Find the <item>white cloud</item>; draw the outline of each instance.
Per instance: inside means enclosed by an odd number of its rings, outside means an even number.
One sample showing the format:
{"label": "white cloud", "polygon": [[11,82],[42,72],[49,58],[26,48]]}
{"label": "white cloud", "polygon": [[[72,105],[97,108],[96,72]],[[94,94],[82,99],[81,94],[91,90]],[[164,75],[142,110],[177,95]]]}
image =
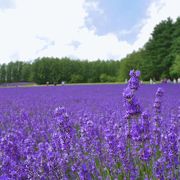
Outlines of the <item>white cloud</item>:
{"label": "white cloud", "polygon": [[54,54],[48,54],[44,49],[44,55],[55,56],[60,56],[69,55],[66,49],[68,45],[75,37],[78,31],[84,26],[85,22],[86,12],[83,7],[84,0],[78,0],[74,1],[70,0],[16,0],[16,8],[0,11],[0,20],[1,24],[0,33],[0,61],[9,61],[13,54],[19,54],[20,59],[33,59],[39,56],[43,56],[43,52],[39,51],[45,46],[45,42],[37,37],[45,37],[54,43],[48,51]]}
{"label": "white cloud", "polygon": [[[119,40],[116,35],[111,33],[101,36],[96,34],[94,29],[88,29],[85,22],[87,18],[87,8],[86,0],[78,0],[74,1],[70,0],[14,0],[15,7],[13,8],[0,9],[0,20],[1,24],[0,33],[0,63],[18,59],[23,60],[29,60],[44,56],[49,56],[64,57],[62,56],[76,57],[82,59],[111,59],[109,58],[119,59],[125,56],[126,54],[138,49],[140,47],[147,41],[155,25],[164,19],[170,16],[174,19],[180,14],[180,0],[167,0],[153,1],[147,11],[147,18],[142,21],[143,24],[135,42],[131,44],[126,41]],[[89,8],[95,8],[103,13],[96,3],[87,6]],[[78,42],[78,46],[74,47],[74,42]]]}
{"label": "white cloud", "polygon": [[133,49],[137,50],[138,48],[143,46],[148,40],[150,37],[154,27],[163,20],[165,20],[169,17],[170,17],[174,20],[176,20],[177,17],[180,16],[180,1],[178,0],[156,0],[151,3],[147,11],[147,18],[142,21],[142,28],[141,28],[136,40],[133,45]]}

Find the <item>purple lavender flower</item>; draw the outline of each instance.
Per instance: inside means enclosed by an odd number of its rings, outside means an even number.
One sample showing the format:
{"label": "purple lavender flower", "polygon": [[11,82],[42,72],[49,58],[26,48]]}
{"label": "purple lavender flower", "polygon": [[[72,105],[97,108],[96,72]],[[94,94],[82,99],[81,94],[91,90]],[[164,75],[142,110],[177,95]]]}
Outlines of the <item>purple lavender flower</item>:
{"label": "purple lavender flower", "polygon": [[162,99],[164,92],[162,88],[158,88],[157,90],[155,99],[154,104],[153,106],[156,114],[162,113],[161,112],[161,105]]}
{"label": "purple lavender flower", "polygon": [[131,70],[129,74],[130,76],[130,80],[129,78],[128,84],[129,88],[134,91],[138,89],[139,87],[140,81],[139,83],[140,71],[137,71]]}
{"label": "purple lavender flower", "polygon": [[161,108],[162,97],[164,92],[162,89],[163,88],[158,88],[156,94],[154,103],[153,108],[154,106],[154,118],[153,116],[154,123],[153,127],[154,131],[154,136],[155,146],[158,147],[159,147],[159,146],[161,142],[161,130],[160,130],[162,123],[161,110],[162,106]]}
{"label": "purple lavender flower", "polygon": [[138,116],[141,112],[141,108],[139,103],[137,99],[135,97],[135,92],[139,87],[139,80],[140,72],[138,71],[131,70],[130,73],[130,78],[128,82],[128,86],[126,88],[123,93],[124,101],[124,105],[126,108],[126,113],[125,117],[129,118],[134,116]]}

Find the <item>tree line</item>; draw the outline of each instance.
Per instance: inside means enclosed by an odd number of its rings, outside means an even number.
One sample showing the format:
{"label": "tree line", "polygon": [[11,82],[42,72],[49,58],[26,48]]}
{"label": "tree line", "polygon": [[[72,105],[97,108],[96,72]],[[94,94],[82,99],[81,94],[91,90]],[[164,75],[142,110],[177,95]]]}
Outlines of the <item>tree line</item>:
{"label": "tree line", "polygon": [[112,61],[114,60],[107,61],[103,61],[99,60],[95,61],[87,61],[74,60],[67,58],[63,58],[43,57],[44,58],[39,58],[33,61],[32,63],[28,62],[20,62],[22,61],[11,62],[7,64],[2,64],[0,67],[0,83],[9,82],[35,82],[39,84],[45,84],[46,82],[53,83],[60,83],[63,81],[70,83],[82,83],[105,82],[113,82],[117,81],[119,71],[120,61]]}
{"label": "tree line", "polygon": [[165,78],[168,79],[172,79],[180,77],[180,17],[178,17],[174,23],[171,18],[164,20],[157,25],[156,26],[153,31],[151,35],[151,37],[146,44],[142,48],[137,51],[130,54],[128,56],[121,60],[121,65],[119,77],[120,77],[120,81],[128,77],[129,69],[137,69],[141,70],[143,80],[148,80],[151,78],[155,80],[160,80]]}
{"label": "tree line", "polygon": [[129,70],[134,69],[139,69],[142,74],[141,78],[146,81],[150,79],[159,80],[164,79],[162,78],[172,79],[180,77],[180,17],[174,22],[169,18],[159,23],[154,29],[148,42],[139,50],[128,55],[124,58],[120,60],[111,60],[107,61],[101,60],[94,61],[82,60],[74,60],[66,57],[64,58],[44,57],[36,59],[32,62],[26,62],[18,61],[0,65],[0,83],[13,82],[34,82],[40,84],[45,84],[46,82],[53,83],[60,83],[63,81],[70,83],[82,83],[105,82],[114,82],[123,81],[128,78]]}

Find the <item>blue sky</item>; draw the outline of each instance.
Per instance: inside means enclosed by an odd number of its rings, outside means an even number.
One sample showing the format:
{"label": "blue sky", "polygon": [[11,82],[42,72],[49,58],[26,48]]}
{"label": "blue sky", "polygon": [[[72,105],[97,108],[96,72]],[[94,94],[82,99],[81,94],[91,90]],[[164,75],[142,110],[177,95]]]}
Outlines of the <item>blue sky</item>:
{"label": "blue sky", "polygon": [[1,10],[5,9],[3,10],[10,8],[14,8],[15,6],[15,1],[11,0],[0,0],[0,8]]}
{"label": "blue sky", "polygon": [[180,14],[180,0],[0,0],[0,21],[1,25],[0,32],[0,64],[6,62],[18,60],[28,61],[40,57],[46,56],[63,57],[67,57],[79,59],[87,59],[91,60],[102,59],[108,60],[109,59],[121,59],[131,52],[140,48],[147,42],[150,37],[154,27],[160,22],[170,16],[174,21]]}
{"label": "blue sky", "polygon": [[[94,25],[96,28],[96,33],[99,35],[103,35],[111,32],[116,34],[119,38],[131,42],[135,40],[139,29],[140,29],[141,25],[140,23],[143,18],[145,18],[147,9],[149,6],[151,1],[149,0],[118,0],[99,0],[98,2],[98,6],[101,10],[100,12],[95,9],[90,9],[89,11],[89,15],[87,19],[87,26],[91,29]],[[92,0],[88,0],[91,1],[92,3]],[[96,2],[98,1],[93,1]]]}

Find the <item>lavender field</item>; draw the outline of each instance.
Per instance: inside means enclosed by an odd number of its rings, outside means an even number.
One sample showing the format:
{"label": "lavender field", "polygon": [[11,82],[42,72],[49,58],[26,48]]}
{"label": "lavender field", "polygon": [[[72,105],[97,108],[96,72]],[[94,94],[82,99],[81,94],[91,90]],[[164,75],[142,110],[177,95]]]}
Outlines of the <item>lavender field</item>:
{"label": "lavender field", "polygon": [[139,72],[130,72],[130,79],[127,85],[90,85],[46,87],[12,88],[0,88],[0,179],[78,179],[82,180],[95,179],[158,179],[180,179],[180,84],[173,84],[139,85]]}

